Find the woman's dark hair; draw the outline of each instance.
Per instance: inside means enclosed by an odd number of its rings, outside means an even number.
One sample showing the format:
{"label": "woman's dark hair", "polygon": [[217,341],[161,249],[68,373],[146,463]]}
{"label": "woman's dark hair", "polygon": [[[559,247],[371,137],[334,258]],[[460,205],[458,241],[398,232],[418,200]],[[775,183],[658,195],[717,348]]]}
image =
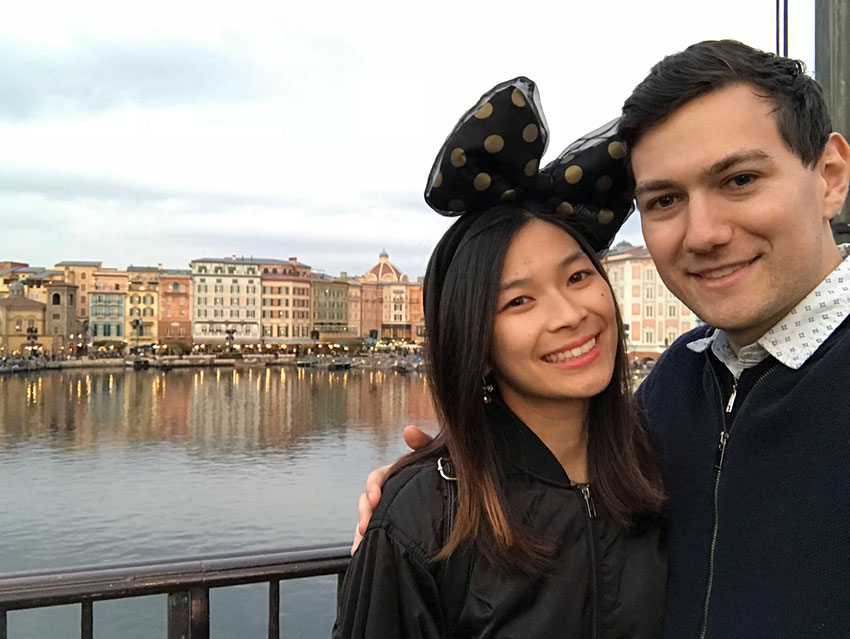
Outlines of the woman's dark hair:
{"label": "woman's dark hair", "polygon": [[[451,457],[458,480],[458,513],[450,536],[436,559],[446,558],[466,540],[473,539],[479,550],[495,564],[532,572],[544,565],[548,545],[534,537],[512,516],[506,502],[504,484],[493,431],[483,427],[485,406],[482,400],[482,377],[489,367],[490,350],[501,272],[507,251],[515,234],[531,220],[540,219],[564,231],[575,239],[610,287],[604,268],[584,240],[558,215],[502,204],[478,216],[462,216],[445,234],[432,254],[425,277],[424,297],[427,337],[425,349],[428,365],[429,385],[442,430],[430,445],[398,461],[394,471],[429,456],[446,453]],[[588,473],[598,498],[618,522],[628,527],[643,515],[659,510],[664,497],[660,472],[646,434],[633,414],[630,398],[630,378],[622,321],[617,308],[618,343],[613,378],[604,391],[591,399],[588,414]]]}
{"label": "woman's dark hair", "polygon": [[733,40],[699,42],[678,53],[666,57],[656,64],[624,103],[618,132],[629,149],[633,148],[647,131],[662,122],[677,109],[695,98],[737,83],[749,85],[755,92],[773,103],[779,132],[784,141],[805,166],[813,167],[820,157],[832,130],[832,124],[820,85],[805,73],[805,65],[800,61],[758,50]]}

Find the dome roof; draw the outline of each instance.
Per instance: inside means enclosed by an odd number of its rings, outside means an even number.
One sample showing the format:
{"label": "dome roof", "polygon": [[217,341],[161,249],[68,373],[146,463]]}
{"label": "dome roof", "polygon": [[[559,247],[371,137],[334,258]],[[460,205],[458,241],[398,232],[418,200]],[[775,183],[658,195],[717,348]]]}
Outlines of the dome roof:
{"label": "dome roof", "polygon": [[387,251],[382,251],[379,256],[379,262],[366,272],[365,277],[369,280],[375,280],[381,282],[393,282],[408,281],[408,278],[394,265],[389,262]]}

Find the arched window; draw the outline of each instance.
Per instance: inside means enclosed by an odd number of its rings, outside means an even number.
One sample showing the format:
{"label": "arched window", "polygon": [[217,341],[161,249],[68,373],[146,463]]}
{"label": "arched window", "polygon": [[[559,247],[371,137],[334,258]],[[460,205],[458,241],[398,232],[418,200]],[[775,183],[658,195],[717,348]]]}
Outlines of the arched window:
{"label": "arched window", "polygon": [[82,272],[81,275],[81,280],[87,279],[86,278],[87,276],[85,272]]}
{"label": "arched window", "polygon": [[149,308],[145,308],[143,311],[143,315],[146,316],[153,316],[153,309]]}
{"label": "arched window", "polygon": [[174,292],[179,292],[179,284],[176,282],[174,282],[172,286],[173,293]]}
{"label": "arched window", "polygon": [[54,293],[52,296],[52,304],[55,305],[60,305],[61,303],[61,297],[59,293]]}
{"label": "arched window", "polygon": [[153,302],[153,296],[147,295],[145,296],[144,297],[144,304],[152,304]]}

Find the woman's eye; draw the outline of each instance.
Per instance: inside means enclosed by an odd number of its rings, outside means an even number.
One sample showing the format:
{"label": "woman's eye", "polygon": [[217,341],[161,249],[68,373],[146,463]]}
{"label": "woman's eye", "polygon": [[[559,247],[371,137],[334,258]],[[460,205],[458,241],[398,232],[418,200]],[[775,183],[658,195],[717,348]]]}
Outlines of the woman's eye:
{"label": "woman's eye", "polygon": [[508,302],[507,306],[511,306],[515,307],[523,305],[530,301],[530,298],[526,296],[520,296],[515,298]]}
{"label": "woman's eye", "polygon": [[584,280],[591,275],[591,272],[587,270],[583,270],[572,274],[569,278],[568,281],[569,284],[575,284],[580,282]]}

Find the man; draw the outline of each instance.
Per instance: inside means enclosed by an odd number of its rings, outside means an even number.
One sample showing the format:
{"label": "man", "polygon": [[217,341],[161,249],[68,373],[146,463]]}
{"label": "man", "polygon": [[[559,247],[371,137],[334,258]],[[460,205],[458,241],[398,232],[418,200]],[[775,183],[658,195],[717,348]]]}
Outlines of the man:
{"label": "man", "polygon": [[[707,324],[681,337],[662,357],[636,396],[663,465],[667,485],[669,570],[665,624],[665,637],[850,637],[850,309],[850,246],[836,247],[828,224],[845,201],[850,180],[850,146],[832,128],[819,86],[804,74],[801,64],[730,41],[702,42],[659,62],[625,102],[620,132],[628,147],[645,242],[666,285]],[[368,496],[361,498],[361,516],[368,511],[378,492],[372,476]]]}

